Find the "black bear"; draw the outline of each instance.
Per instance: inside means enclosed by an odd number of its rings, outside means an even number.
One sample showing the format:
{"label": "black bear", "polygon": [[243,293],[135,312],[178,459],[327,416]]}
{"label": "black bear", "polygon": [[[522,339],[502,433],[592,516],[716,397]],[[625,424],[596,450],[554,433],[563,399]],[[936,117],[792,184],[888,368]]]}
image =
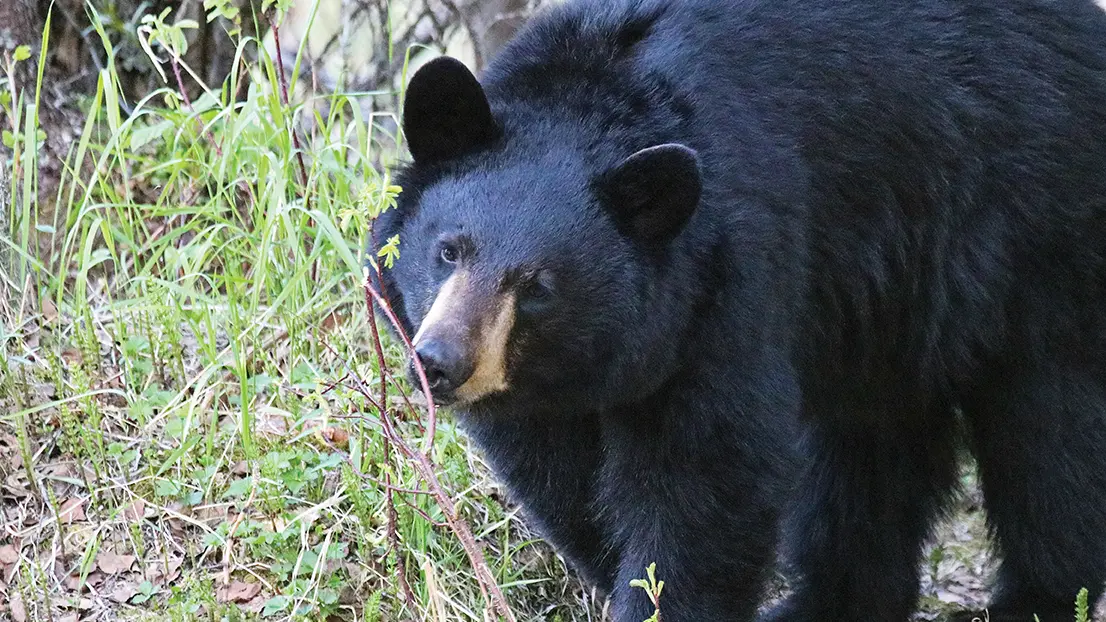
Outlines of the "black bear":
{"label": "black bear", "polygon": [[377,223],[376,240],[399,234],[399,257],[382,282],[427,373],[436,402],[450,405],[534,524],[588,580],[609,592],[615,622],[640,622],[654,613],[645,593],[628,585],[654,561],[666,586],[659,603],[664,622],[753,620],[780,542],[794,572],[794,592],[765,618],[801,622],[904,621],[917,603],[919,549],[956,487],[958,448],[968,444],[978,462],[989,520],[1002,560],[989,620],[1068,622],[1078,589],[1100,596],[1106,576],[1106,16],[1088,0],[572,0],[537,16],[478,79],[454,59],[435,59],[413,75],[405,97],[403,127],[413,162],[399,172],[400,204]]}

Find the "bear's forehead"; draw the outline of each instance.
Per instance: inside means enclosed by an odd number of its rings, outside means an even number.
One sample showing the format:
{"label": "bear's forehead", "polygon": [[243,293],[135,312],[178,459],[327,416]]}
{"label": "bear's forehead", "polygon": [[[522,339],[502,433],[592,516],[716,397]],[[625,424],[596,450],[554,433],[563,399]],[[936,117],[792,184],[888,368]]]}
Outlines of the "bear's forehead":
{"label": "bear's forehead", "polygon": [[444,177],[421,191],[419,211],[428,226],[461,226],[474,232],[501,232],[505,234],[529,234],[546,238],[554,232],[579,229],[596,217],[597,211],[590,199],[586,181],[563,172],[533,164],[521,163],[513,166],[494,169],[475,169]]}
{"label": "bear's forehead", "polygon": [[584,183],[575,184],[557,179],[555,175],[542,175],[534,168],[522,176],[484,172],[475,172],[444,179],[421,191],[415,219],[407,226],[425,243],[435,243],[442,235],[459,234],[469,243],[479,258],[479,263],[488,269],[547,268],[554,263],[562,271],[570,271],[586,257],[595,258],[596,249],[613,249],[623,244],[613,225],[595,201]]}

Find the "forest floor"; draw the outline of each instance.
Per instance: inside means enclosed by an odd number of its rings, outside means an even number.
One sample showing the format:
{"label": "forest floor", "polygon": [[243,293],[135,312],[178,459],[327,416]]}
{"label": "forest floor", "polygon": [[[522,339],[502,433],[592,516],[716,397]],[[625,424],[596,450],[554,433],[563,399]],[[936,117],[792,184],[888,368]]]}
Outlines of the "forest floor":
{"label": "forest floor", "polygon": [[[431,423],[401,380],[405,352],[387,338],[377,350],[362,285],[365,241],[373,218],[392,204],[398,191],[381,171],[395,159],[392,115],[366,111],[354,97],[330,96],[303,107],[285,100],[286,80],[266,60],[249,87],[234,82],[186,99],[174,82],[121,115],[119,77],[113,66],[100,73],[98,91],[79,102],[86,113],[49,198],[28,193],[0,207],[13,215],[0,240],[15,250],[10,266],[0,268],[0,290],[16,293],[0,299],[0,620],[22,622],[241,620],[480,621],[491,619],[488,587],[499,586],[518,620],[599,621],[605,604],[575,579],[548,546],[530,532],[447,414]],[[966,493],[925,554],[919,620],[933,620],[950,607],[983,604],[991,573],[979,495],[965,475]],[[14,185],[39,183],[38,117],[0,88],[0,113]],[[181,40],[173,24],[152,24],[164,43]]]}

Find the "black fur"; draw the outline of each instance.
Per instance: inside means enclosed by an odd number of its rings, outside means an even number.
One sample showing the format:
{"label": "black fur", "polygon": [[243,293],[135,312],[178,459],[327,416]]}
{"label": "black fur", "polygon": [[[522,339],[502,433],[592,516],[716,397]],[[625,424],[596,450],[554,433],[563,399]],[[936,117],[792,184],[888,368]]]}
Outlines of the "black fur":
{"label": "black fur", "polygon": [[[409,331],[417,327],[449,270],[435,261],[441,233],[464,235],[471,247],[471,266],[490,288],[511,287],[518,274],[542,273],[546,285],[536,297],[521,296],[509,354],[510,390],[461,409],[458,415],[531,519],[585,577],[611,593],[616,622],[640,622],[653,612],[643,592],[627,587],[653,561],[666,585],[661,602],[665,622],[750,620],[754,617],[784,509],[794,507],[783,531],[797,591],[767,619],[806,622],[903,621],[916,605],[920,545],[954,489],[957,438],[963,427],[979,462],[987,508],[1004,562],[990,620],[1067,622],[1079,587],[1100,595],[1106,575],[1106,17],[1088,0],[576,0],[542,13],[496,59],[481,80],[493,116],[436,143],[432,124],[461,107],[440,91],[463,75],[421,85],[421,122],[405,126],[426,153],[401,174],[402,201],[378,223],[378,240],[399,233],[401,255],[385,284]],[[665,242],[658,250],[625,224],[624,193],[604,191],[619,163],[638,151],[670,142],[697,154],[695,196],[676,202],[671,221],[648,224]]]}

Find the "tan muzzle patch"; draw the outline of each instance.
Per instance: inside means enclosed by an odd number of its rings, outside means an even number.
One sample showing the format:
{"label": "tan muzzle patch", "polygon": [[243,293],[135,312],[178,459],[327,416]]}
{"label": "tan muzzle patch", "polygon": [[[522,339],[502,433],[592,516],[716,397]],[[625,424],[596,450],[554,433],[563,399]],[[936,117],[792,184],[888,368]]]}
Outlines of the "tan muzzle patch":
{"label": "tan muzzle patch", "polygon": [[508,384],[506,359],[510,336],[515,320],[515,293],[509,292],[484,293],[474,283],[466,271],[458,270],[444,282],[413,340],[415,347],[423,340],[432,339],[446,340],[457,344],[473,364],[473,371],[470,377],[454,391],[454,396],[459,403],[470,403],[488,395],[507,390]]}

